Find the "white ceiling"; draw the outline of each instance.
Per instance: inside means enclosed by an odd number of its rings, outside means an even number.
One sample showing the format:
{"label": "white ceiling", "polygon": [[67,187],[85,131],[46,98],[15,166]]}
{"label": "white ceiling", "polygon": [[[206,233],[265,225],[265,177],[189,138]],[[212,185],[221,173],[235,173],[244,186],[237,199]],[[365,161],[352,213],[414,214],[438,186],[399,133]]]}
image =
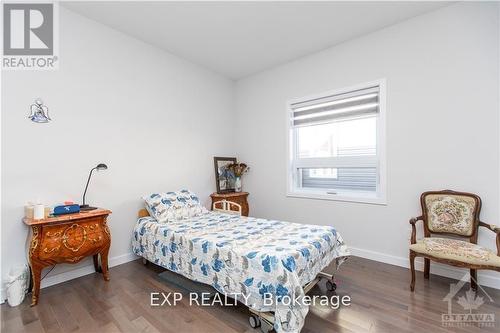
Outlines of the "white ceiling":
{"label": "white ceiling", "polygon": [[447,2],[195,2],[65,2],[63,6],[116,29],[233,79],[238,79],[332,46],[339,43],[447,5]]}

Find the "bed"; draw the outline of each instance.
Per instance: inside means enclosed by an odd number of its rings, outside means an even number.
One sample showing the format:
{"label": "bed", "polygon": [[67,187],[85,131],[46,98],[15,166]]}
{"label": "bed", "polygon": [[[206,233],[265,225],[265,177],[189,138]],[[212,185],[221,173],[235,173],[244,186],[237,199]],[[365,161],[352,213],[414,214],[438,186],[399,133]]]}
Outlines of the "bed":
{"label": "bed", "polygon": [[[220,211],[206,211],[191,218],[160,223],[143,210],[135,226],[132,244],[133,252],[147,260],[184,276],[194,281],[208,284],[224,295],[244,295],[245,304],[251,311],[250,323],[252,327],[259,327],[266,332],[273,328],[278,332],[299,332],[304,324],[304,319],[308,311],[308,305],[291,302],[285,297],[300,298],[322,278],[326,278],[328,286],[332,291],[335,287],[332,275],[322,272],[334,260],[336,269],[350,254],[341,237],[333,227],[309,225],[241,216]],[[264,297],[272,297],[272,305],[265,304]]]}

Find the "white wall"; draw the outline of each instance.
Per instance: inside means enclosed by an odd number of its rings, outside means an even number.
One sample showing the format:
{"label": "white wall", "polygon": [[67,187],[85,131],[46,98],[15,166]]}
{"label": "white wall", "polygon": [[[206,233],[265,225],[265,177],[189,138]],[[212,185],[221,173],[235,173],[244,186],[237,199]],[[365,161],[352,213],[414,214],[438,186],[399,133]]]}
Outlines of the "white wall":
{"label": "white wall", "polygon": [[[108,221],[112,234],[111,265],[130,259],[130,240],[137,212],[141,205],[140,196],[155,191],[173,190],[187,187],[198,193],[207,204],[209,194],[214,190],[213,155],[233,155],[233,82],[61,7],[60,12],[60,68],[56,71],[2,72],[2,222],[2,270],[5,275],[12,264],[26,261],[25,244],[28,228],[22,224],[24,202],[38,199],[50,205],[71,198],[79,203],[90,168],[103,161],[110,167],[107,171],[94,174],[87,198],[88,203],[111,209],[113,213]],[[49,108],[52,122],[48,124],[34,124],[27,119],[29,107],[36,97],[41,97]],[[73,270],[66,278],[92,271],[88,260],[80,266],[60,265],[41,284],[60,281],[61,277],[49,278],[62,271]]]}
{"label": "white wall", "polygon": [[[454,189],[478,193],[484,201],[481,217],[485,221],[498,224],[499,182],[499,42],[498,3],[461,3],[418,17],[239,81],[236,86],[237,124],[237,150],[240,159],[250,164],[252,169],[244,180],[245,189],[250,191],[251,215],[305,223],[331,225],[335,226],[356,254],[400,265],[407,265],[407,260],[410,229],[407,219],[420,214],[419,193],[431,189]],[[381,78],[387,78],[387,206],[294,198],[286,198],[286,100],[375,80]],[[500,287],[498,273],[481,274],[480,282]],[[495,250],[494,234],[488,231],[480,234],[480,242]],[[454,272],[438,268],[437,273],[457,276]]]}

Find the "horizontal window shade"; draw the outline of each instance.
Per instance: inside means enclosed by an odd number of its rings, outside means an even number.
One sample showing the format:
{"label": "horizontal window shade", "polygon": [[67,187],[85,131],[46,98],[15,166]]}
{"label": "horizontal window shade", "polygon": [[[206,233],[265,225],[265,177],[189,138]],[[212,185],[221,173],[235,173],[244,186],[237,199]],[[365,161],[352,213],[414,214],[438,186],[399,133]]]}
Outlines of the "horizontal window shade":
{"label": "horizontal window shade", "polygon": [[368,191],[372,192],[376,191],[377,185],[377,168],[347,168],[323,169],[313,169],[305,168],[303,169],[299,169],[300,174],[301,174],[299,187],[306,188],[319,188],[327,190]]}
{"label": "horizontal window shade", "polygon": [[291,105],[292,111],[292,122],[293,126],[300,126],[311,125],[349,118],[353,118],[374,115],[379,111],[379,86],[359,90],[343,94],[339,94],[318,99],[297,103]]}
{"label": "horizontal window shade", "polygon": [[342,103],[365,99],[373,97],[373,94],[378,95],[379,93],[379,86],[374,86],[343,93],[337,94],[329,96],[313,99],[291,104],[293,110],[299,112],[304,111],[315,108],[321,107],[325,107],[329,105],[337,105]]}

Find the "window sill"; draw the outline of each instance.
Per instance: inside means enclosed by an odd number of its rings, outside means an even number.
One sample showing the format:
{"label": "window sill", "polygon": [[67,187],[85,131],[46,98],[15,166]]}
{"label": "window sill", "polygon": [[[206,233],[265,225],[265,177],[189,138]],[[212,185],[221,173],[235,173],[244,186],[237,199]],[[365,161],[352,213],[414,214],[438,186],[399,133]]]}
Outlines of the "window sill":
{"label": "window sill", "polygon": [[289,197],[311,199],[322,200],[337,201],[359,203],[379,205],[387,205],[386,199],[383,197],[378,197],[374,195],[370,194],[354,195],[348,193],[328,194],[324,192],[308,191],[294,191],[292,192],[288,191],[286,196]]}

